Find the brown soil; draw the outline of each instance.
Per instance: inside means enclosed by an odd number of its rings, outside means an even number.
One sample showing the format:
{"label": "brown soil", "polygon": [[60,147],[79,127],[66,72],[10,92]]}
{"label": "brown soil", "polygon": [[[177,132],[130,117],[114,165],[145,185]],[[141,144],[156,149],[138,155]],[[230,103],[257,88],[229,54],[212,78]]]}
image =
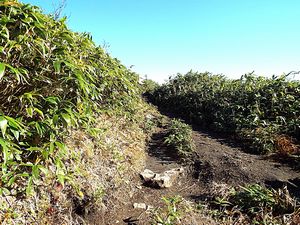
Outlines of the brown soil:
{"label": "brown soil", "polygon": [[[150,187],[144,186],[138,174],[131,182],[133,188],[131,192],[126,193],[123,199],[124,201],[115,203],[114,210],[107,214],[105,219],[100,223],[95,222],[95,224],[126,224],[130,225],[141,224],[150,224],[153,219],[148,211],[141,209],[133,209],[133,203],[144,203],[151,206],[155,209],[163,206],[162,197],[179,195],[188,201],[195,202],[210,199],[213,194],[213,187],[215,183],[236,186],[254,183],[258,183],[264,185],[269,185],[278,187],[284,184],[288,184],[290,188],[298,186],[299,182],[300,172],[280,163],[269,157],[263,156],[253,155],[243,152],[240,148],[230,146],[225,143],[223,139],[211,137],[209,134],[195,130],[192,135],[196,145],[196,152],[192,157],[190,162],[184,164],[185,172],[178,180],[174,186],[168,189],[155,189]],[[146,168],[156,172],[161,172],[173,168],[183,166],[175,155],[170,154],[170,150],[163,145],[164,129],[160,129],[153,136],[148,148],[148,155],[146,164]],[[216,224],[209,219],[199,215],[191,215],[187,224]]]}

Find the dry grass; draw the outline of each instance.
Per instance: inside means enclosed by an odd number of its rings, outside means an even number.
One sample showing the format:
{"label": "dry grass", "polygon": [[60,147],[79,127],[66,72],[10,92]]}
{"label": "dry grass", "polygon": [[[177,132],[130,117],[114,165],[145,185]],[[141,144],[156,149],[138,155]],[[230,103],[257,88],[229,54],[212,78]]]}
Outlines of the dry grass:
{"label": "dry grass", "polygon": [[278,153],[278,154],[282,156],[286,156],[292,154],[299,154],[300,150],[299,148],[292,139],[292,138],[285,135],[281,135],[277,137],[276,136],[275,143],[275,149]]}

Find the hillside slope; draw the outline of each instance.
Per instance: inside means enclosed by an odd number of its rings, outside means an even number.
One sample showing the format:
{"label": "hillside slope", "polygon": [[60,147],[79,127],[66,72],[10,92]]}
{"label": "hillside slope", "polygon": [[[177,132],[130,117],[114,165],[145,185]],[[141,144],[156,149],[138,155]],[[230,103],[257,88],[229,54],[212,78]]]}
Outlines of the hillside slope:
{"label": "hillside slope", "polygon": [[140,169],[144,161],[144,148],[148,130],[146,116],[152,111],[140,97],[139,76],[126,68],[117,60],[111,57],[101,48],[94,44],[89,34],[73,32],[66,27],[66,19],[54,20],[52,16],[43,14],[39,8],[13,0],[0,0],[0,161],[1,167],[0,208],[0,221],[4,224],[77,224],[82,222],[87,214],[103,210],[113,197],[118,195],[119,188],[130,178],[132,173]]}

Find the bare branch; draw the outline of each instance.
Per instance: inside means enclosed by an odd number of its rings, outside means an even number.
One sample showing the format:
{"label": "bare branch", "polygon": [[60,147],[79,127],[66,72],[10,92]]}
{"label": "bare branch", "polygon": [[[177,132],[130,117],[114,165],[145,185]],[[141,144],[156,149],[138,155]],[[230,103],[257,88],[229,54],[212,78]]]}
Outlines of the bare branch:
{"label": "bare branch", "polygon": [[63,11],[66,7],[66,0],[59,0],[61,1],[57,4],[59,5],[53,4],[54,10],[52,14],[55,20],[58,20],[60,18]]}
{"label": "bare branch", "polygon": [[290,79],[295,79],[295,76],[300,74],[300,71],[292,71],[285,75],[286,79],[288,77],[293,77]]}
{"label": "bare branch", "polygon": [[300,74],[300,71],[292,71],[290,72],[285,76],[294,75]]}

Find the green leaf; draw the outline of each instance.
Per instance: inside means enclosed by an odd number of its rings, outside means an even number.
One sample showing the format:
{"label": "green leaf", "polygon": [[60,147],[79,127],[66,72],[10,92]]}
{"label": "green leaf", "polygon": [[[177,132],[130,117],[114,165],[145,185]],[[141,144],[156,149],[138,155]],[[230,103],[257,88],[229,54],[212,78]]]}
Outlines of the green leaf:
{"label": "green leaf", "polygon": [[10,178],[7,184],[9,186],[11,186],[15,181],[17,177],[15,176],[14,176]]}
{"label": "green leaf", "polygon": [[32,107],[28,107],[30,108],[26,108],[27,113],[30,118],[32,118],[33,114],[33,110],[34,111]]}
{"label": "green leaf", "polygon": [[4,195],[10,195],[10,191],[6,188],[2,187],[1,189],[0,187],[0,195],[6,194]]}
{"label": "green leaf", "polygon": [[59,174],[58,173],[57,178],[60,184],[64,185],[65,177],[65,175],[63,174]]}
{"label": "green leaf", "polygon": [[32,196],[34,192],[33,187],[32,177],[29,177],[28,184],[26,188],[26,195],[28,196]]}
{"label": "green leaf", "polygon": [[5,38],[6,38],[7,42],[8,41],[10,37],[8,28],[4,26],[2,26],[2,30],[0,31],[0,35]]}
{"label": "green leaf", "polygon": [[40,165],[39,164],[38,168],[40,171],[46,175],[48,175],[49,172],[48,169]]}
{"label": "green leaf", "polygon": [[50,151],[49,153],[48,148],[44,148],[40,149],[43,159],[47,159],[46,160],[50,157],[49,156]]}
{"label": "green leaf", "polygon": [[33,178],[37,180],[38,178],[39,180],[39,173],[40,175],[38,165],[33,165],[32,168],[32,174]]}
{"label": "green leaf", "polygon": [[68,126],[71,125],[71,118],[69,114],[63,113],[61,115],[63,119]]}
{"label": "green leaf", "polygon": [[20,134],[20,132],[16,130],[11,129],[11,131],[16,139],[17,140],[19,140]]}
{"label": "green leaf", "polygon": [[18,69],[11,66],[7,64],[5,65],[9,68],[12,73],[14,73],[16,78],[19,83],[21,82],[21,74],[19,70]]}
{"label": "green leaf", "polygon": [[51,104],[56,105],[58,104],[59,98],[57,97],[49,97],[45,99],[45,100]]}
{"label": "green leaf", "polygon": [[28,148],[27,149],[27,150],[33,152],[33,151],[40,152],[41,150],[41,148],[39,147],[30,147]]}
{"label": "green leaf", "polygon": [[5,118],[1,116],[0,119],[0,127],[3,137],[5,136],[8,123],[8,122]]}
{"label": "green leaf", "polygon": [[16,120],[10,117],[6,116],[5,115],[5,119],[7,119],[10,127],[12,127],[17,130],[21,130],[22,128],[19,122]]}
{"label": "green leaf", "polygon": [[55,72],[58,73],[60,73],[61,69],[61,65],[62,61],[55,61],[53,64]]}
{"label": "green leaf", "polygon": [[25,172],[17,175],[20,177],[29,177],[31,175],[29,173]]}
{"label": "green leaf", "polygon": [[54,115],[52,119],[53,124],[57,124],[58,120],[59,120],[59,116],[58,115]]}
{"label": "green leaf", "polygon": [[43,113],[40,109],[36,108],[34,108],[34,111],[38,113],[42,118],[44,118],[44,114]]}
{"label": "green leaf", "polygon": [[5,67],[6,67],[4,63],[0,63],[0,81],[4,75],[5,71]]}
{"label": "green leaf", "polygon": [[55,148],[54,143],[55,142],[50,142],[49,150],[49,154],[52,154],[53,153]]}
{"label": "green leaf", "polygon": [[60,142],[55,142],[55,144],[58,148],[59,150],[65,152],[66,148],[64,144]]}
{"label": "green leaf", "polygon": [[4,164],[3,162],[4,166],[9,159],[9,150],[7,146],[7,143],[4,139],[0,138],[0,144],[2,147],[3,154],[3,158]]}
{"label": "green leaf", "polygon": [[43,136],[43,130],[39,123],[40,122],[35,122],[35,126],[37,133],[41,136]]}

